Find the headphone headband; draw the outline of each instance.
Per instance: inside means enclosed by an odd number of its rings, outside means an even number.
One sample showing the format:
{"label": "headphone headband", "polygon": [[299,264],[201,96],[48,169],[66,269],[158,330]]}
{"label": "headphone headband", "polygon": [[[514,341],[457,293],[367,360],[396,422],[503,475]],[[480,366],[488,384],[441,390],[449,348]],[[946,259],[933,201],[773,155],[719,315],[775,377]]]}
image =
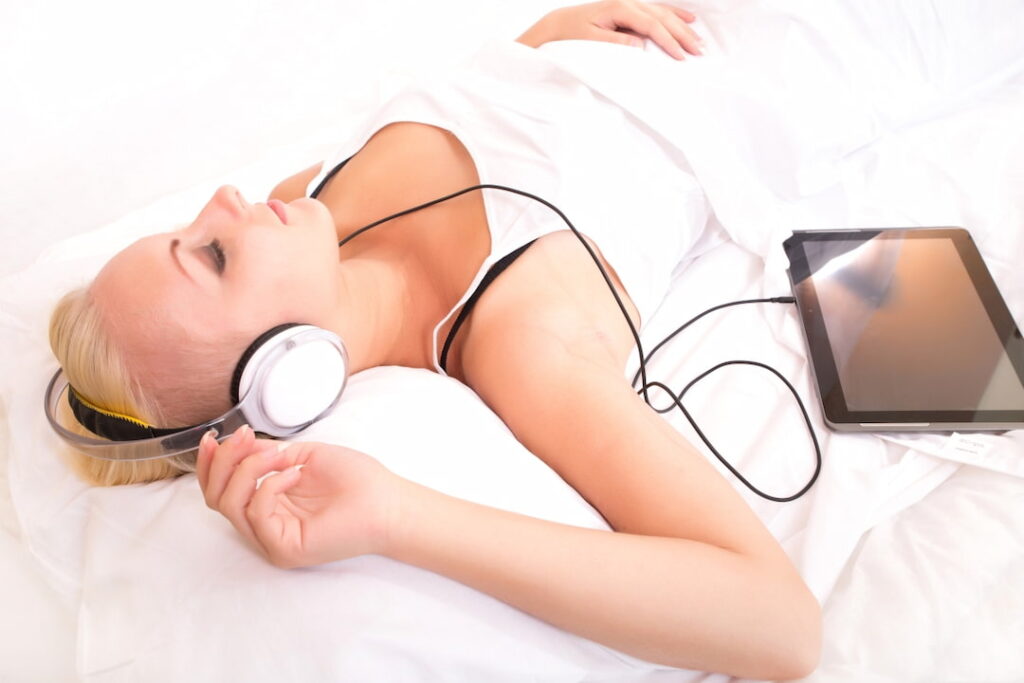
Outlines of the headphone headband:
{"label": "headphone headband", "polygon": [[190,427],[174,429],[158,428],[134,417],[107,410],[90,402],[69,384],[68,401],[74,416],[80,424],[93,433],[113,441],[126,441],[164,436]]}

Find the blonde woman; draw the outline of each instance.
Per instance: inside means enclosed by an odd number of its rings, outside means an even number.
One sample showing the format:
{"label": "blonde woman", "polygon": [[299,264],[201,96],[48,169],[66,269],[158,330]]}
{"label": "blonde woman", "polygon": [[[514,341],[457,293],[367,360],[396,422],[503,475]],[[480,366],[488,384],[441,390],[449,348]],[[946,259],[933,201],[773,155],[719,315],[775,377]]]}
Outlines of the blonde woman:
{"label": "blonde woman", "polygon": [[[279,568],[307,566],[370,553],[384,555],[448,576],[572,632],[653,662],[754,678],[803,677],[815,667],[820,649],[820,607],[782,549],[736,492],[684,438],[642,401],[622,375],[635,341],[609,288],[614,286],[635,326],[644,324],[667,289],[668,275],[701,233],[707,218],[699,186],[651,140],[621,135],[629,117],[540,59],[532,48],[554,40],[581,39],[636,45],[646,37],[674,59],[701,54],[691,12],[632,0],[612,0],[554,10],[525,32],[511,50],[524,68],[466,73],[398,96],[330,160],[282,181],[266,203],[251,204],[232,186],[221,187],[189,227],[141,239],[112,258],[87,289],[66,295],[53,314],[50,342],[76,394],[86,405],[167,429],[200,423],[232,408],[231,369],[254,337],[282,322],[299,321],[336,332],[347,348],[350,373],[384,364],[434,369],[468,385],[508,425],[512,432],[600,511],[616,533],[565,526],[456,499],[397,476],[365,454],[327,443],[295,443],[282,450],[244,425],[222,444],[207,435],[192,456],[136,462],[77,458],[79,474],[99,485],[147,481],[195,470],[208,506],[226,516],[253,546]],[[482,182],[499,182],[554,198],[588,240],[610,278],[604,278],[576,236],[549,210],[521,196],[475,191],[390,221],[339,247],[337,243],[377,219]],[[574,166],[643,157],[644,168],[608,167],[604,187],[576,184]],[[680,230],[655,230],[643,211],[679,212]]]}

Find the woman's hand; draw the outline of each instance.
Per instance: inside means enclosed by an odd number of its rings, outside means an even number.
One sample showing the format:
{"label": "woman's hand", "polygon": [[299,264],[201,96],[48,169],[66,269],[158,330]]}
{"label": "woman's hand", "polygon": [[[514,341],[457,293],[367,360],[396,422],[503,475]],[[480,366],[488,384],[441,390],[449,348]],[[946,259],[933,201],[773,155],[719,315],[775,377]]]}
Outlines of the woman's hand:
{"label": "woman's hand", "polygon": [[604,1],[556,9],[544,17],[516,40],[533,48],[555,40],[579,39],[610,42],[640,47],[644,38],[651,39],[670,55],[680,60],[685,59],[685,52],[698,56],[704,42],[686,23],[695,21],[696,16],[685,10],[667,5],[630,0],[604,0]]}
{"label": "woman's hand", "polygon": [[[223,514],[276,567],[289,568],[319,564],[364,554],[383,553],[397,509],[400,478],[363,453],[342,447],[320,443],[295,443],[279,451],[277,441],[256,440],[251,428],[243,426],[221,445],[209,436],[204,437],[197,456],[197,474],[207,505]],[[257,486],[257,480],[274,471],[279,472],[270,475]]]}

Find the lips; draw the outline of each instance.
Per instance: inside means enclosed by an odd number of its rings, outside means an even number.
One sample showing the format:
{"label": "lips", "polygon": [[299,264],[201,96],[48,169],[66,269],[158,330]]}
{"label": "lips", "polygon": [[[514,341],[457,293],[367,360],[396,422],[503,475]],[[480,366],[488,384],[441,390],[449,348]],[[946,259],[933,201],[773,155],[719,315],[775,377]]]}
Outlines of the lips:
{"label": "lips", "polygon": [[277,199],[272,199],[267,202],[267,206],[277,215],[284,224],[288,223],[287,219],[286,206],[283,202]]}

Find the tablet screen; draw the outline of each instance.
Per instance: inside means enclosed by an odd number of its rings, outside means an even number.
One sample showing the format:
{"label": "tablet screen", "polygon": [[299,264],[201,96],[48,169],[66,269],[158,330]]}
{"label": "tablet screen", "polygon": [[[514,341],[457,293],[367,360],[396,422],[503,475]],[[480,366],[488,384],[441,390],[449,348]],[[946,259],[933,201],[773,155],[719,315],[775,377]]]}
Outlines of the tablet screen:
{"label": "tablet screen", "polygon": [[[820,387],[849,413],[924,413],[928,412],[963,413],[1024,410],[1024,356],[1021,352],[1020,335],[978,254],[973,261],[976,249],[964,230],[894,230],[804,232],[800,244],[802,279],[791,272],[806,326],[816,326],[824,334],[814,335],[808,327],[808,339],[830,356],[832,367],[823,373],[816,362],[817,379],[830,378],[836,387]],[[965,237],[956,241],[954,233],[960,233]]]}
{"label": "tablet screen", "polygon": [[1024,410],[1024,388],[951,240],[935,239],[818,242],[805,247],[840,382],[849,410],[995,410],[1013,407]]}

